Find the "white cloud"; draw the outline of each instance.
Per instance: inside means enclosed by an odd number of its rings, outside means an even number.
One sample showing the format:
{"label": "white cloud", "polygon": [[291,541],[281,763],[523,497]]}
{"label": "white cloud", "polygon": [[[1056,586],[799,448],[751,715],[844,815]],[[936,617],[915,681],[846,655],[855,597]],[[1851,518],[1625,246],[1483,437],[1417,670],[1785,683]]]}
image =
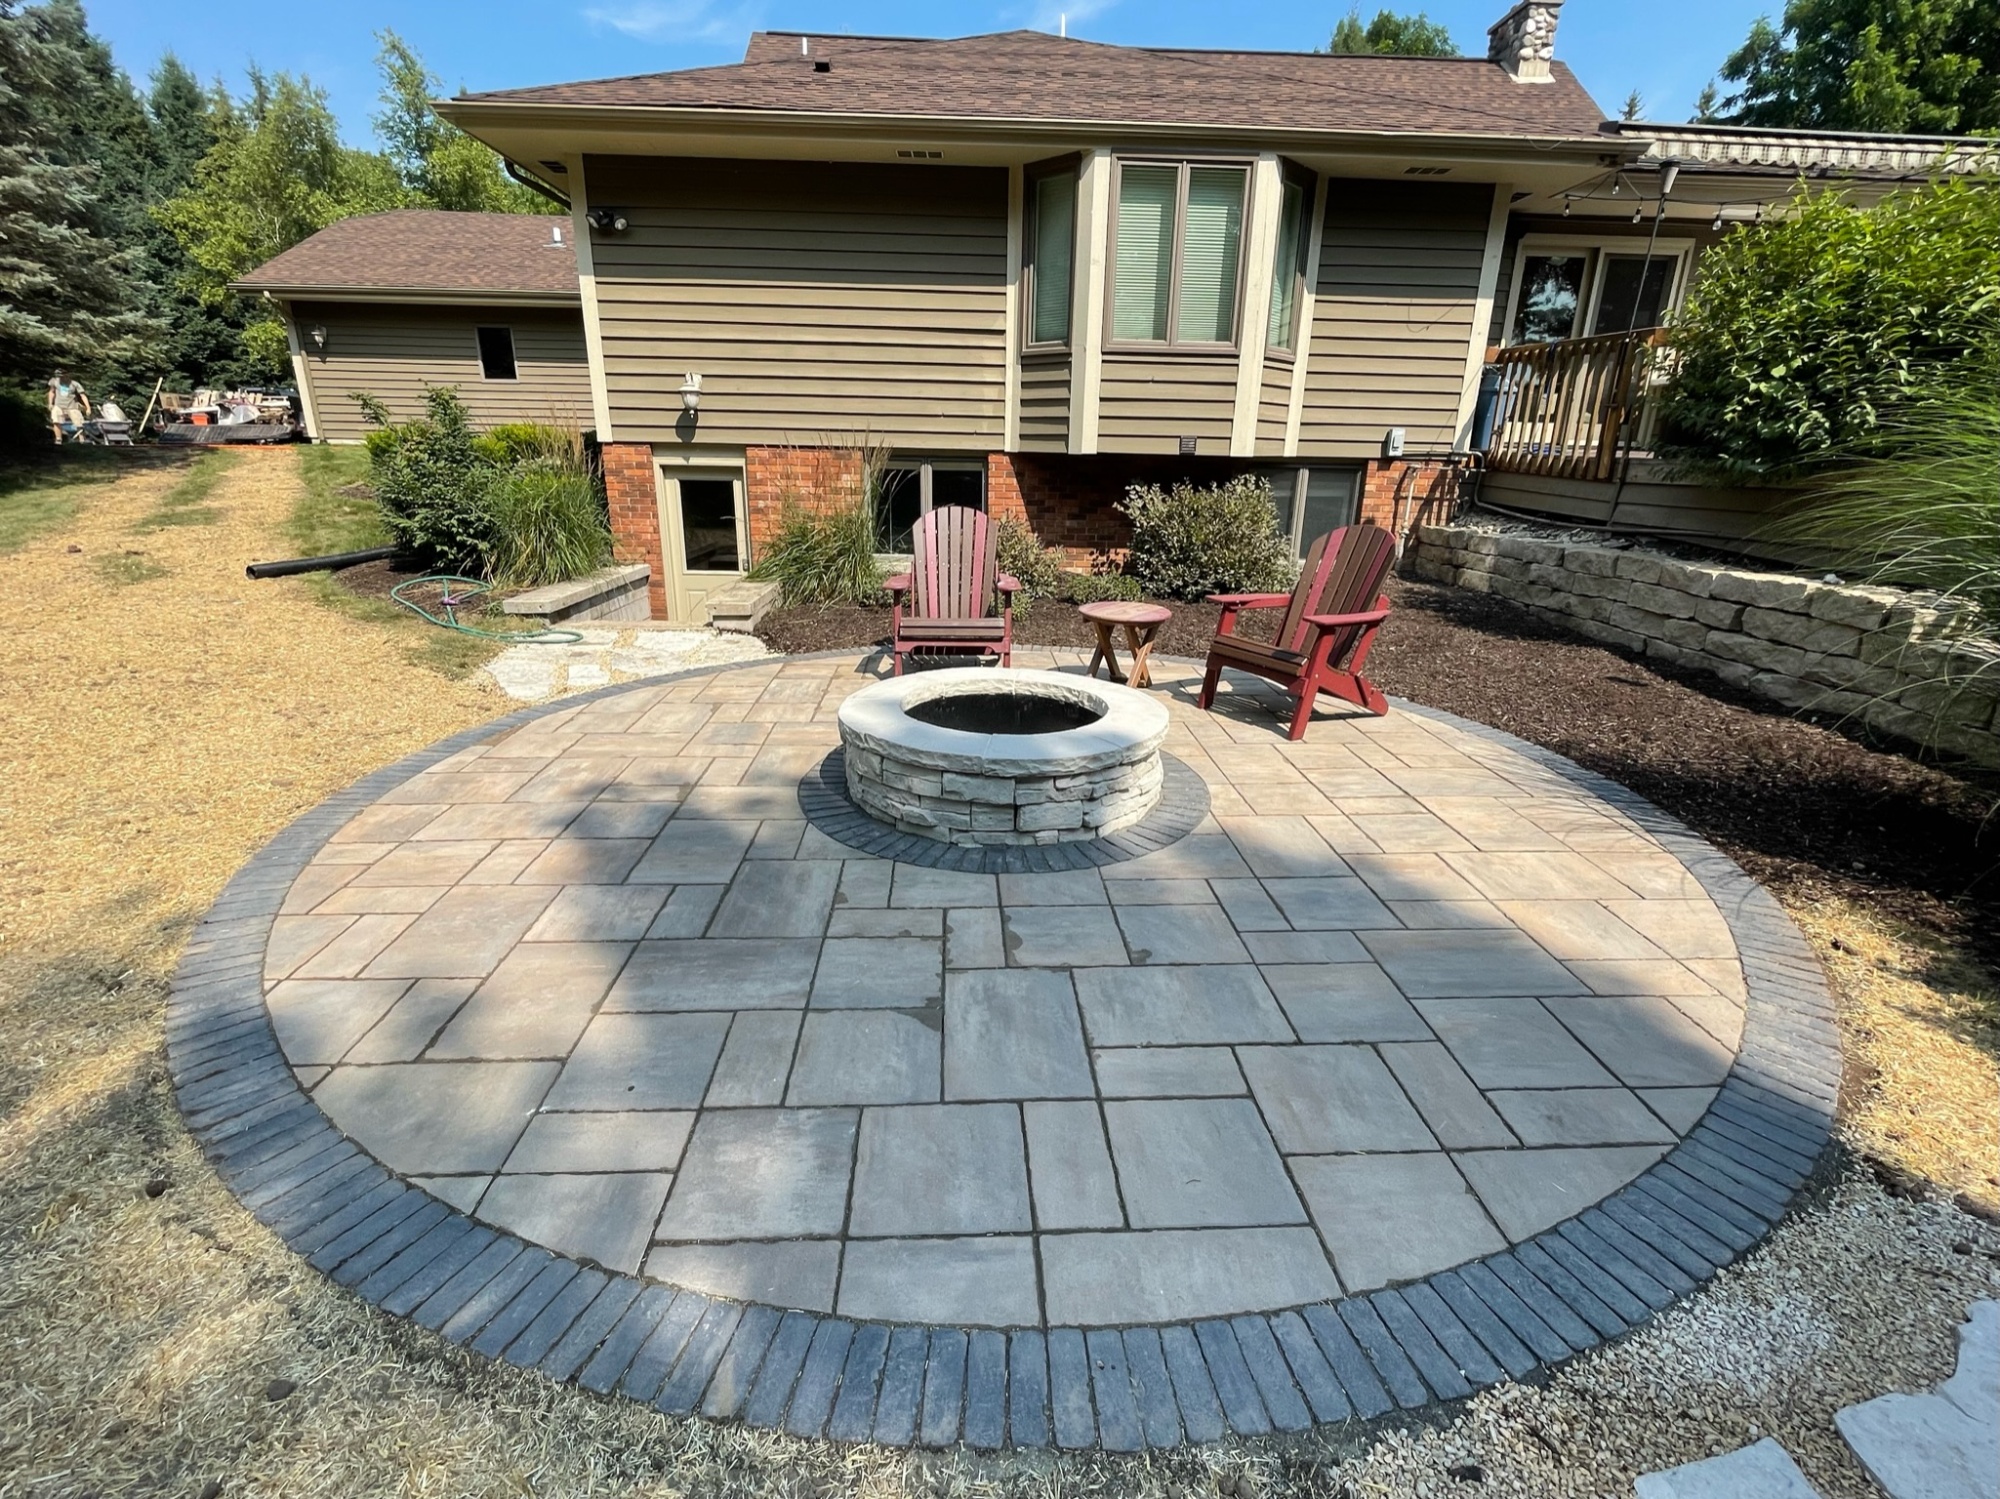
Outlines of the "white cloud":
{"label": "white cloud", "polygon": [[718,7],[713,0],[625,0],[626,3],[585,7],[583,15],[593,26],[607,28],[640,40],[663,42],[711,42],[733,39],[747,32],[755,21],[746,7]]}

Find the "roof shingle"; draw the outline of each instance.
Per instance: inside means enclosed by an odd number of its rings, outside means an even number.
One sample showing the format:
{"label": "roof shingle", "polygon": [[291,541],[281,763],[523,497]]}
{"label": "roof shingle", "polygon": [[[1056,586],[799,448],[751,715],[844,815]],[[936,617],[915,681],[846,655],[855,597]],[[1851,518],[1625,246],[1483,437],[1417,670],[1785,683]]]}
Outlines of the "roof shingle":
{"label": "roof shingle", "polygon": [[[469,292],[577,297],[577,265],[566,222],[555,216],[410,210],[398,210],[337,221],[240,278],[235,284],[249,290],[284,287],[332,291]],[[552,226],[564,230],[560,244],[552,237]]]}
{"label": "roof shingle", "polygon": [[811,35],[809,55],[801,51],[801,33],[753,34],[744,61],[728,65],[460,96],[465,102],[806,112],[1047,122],[1091,122],[1218,129],[1287,128],[1310,131],[1578,138],[1603,134],[1606,117],[1566,67],[1557,62],[1551,83],[1519,84],[1500,65],[1478,58],[1428,58],[1134,48],[1016,31],[942,40]]}

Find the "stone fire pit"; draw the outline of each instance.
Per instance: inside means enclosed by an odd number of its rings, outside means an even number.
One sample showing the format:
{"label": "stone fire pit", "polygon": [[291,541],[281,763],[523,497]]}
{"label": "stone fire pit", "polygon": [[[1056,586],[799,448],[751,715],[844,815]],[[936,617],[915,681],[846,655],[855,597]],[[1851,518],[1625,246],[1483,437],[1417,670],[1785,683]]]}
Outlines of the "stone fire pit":
{"label": "stone fire pit", "polygon": [[1042,845],[1103,837],[1142,820],[1158,800],[1162,781],[1160,747],[1169,726],[1165,705],[1127,687],[1050,672],[965,668],[930,671],[878,683],[846,698],[838,713],[849,796],[860,809],[906,833],[969,846]]}

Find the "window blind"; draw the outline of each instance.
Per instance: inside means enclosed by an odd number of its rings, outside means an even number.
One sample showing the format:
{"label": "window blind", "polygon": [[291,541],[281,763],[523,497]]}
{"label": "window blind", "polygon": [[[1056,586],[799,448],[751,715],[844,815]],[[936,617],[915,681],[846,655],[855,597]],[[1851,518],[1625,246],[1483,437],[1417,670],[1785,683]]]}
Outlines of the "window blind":
{"label": "window blind", "polygon": [[1304,232],[1304,191],[1298,183],[1286,182],[1282,190],[1281,209],[1273,271],[1272,295],[1266,345],[1272,349],[1291,350],[1294,346],[1295,321],[1301,244]]}
{"label": "window blind", "polygon": [[1070,335],[1070,307],[1072,284],[1072,255],[1077,177],[1072,173],[1061,173],[1036,179],[1034,204],[1035,236],[1033,268],[1033,315],[1030,342],[1066,342]]}
{"label": "window blind", "polygon": [[1167,336],[1178,169],[1170,166],[1127,165],[1121,171],[1115,253],[1115,275],[1113,301],[1113,335],[1117,340],[1164,341]]}
{"label": "window blind", "polygon": [[1175,333],[1178,342],[1228,343],[1232,340],[1245,179],[1241,169],[1197,167],[1190,169]]}

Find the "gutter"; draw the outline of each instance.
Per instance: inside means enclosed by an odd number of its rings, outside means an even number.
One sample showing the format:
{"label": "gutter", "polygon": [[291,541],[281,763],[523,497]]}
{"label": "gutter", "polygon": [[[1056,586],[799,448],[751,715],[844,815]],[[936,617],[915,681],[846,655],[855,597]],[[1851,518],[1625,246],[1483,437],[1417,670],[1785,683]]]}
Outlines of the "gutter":
{"label": "gutter", "polygon": [[566,214],[574,210],[570,200],[551,185],[521,168],[510,158],[503,155],[501,161],[504,170],[513,181],[559,206]]}
{"label": "gutter", "polygon": [[581,306],[580,292],[540,291],[335,286],[236,281],[227,284],[230,290],[246,295],[264,295],[298,301],[409,304],[452,306],[507,305],[512,306],[565,308]]}

